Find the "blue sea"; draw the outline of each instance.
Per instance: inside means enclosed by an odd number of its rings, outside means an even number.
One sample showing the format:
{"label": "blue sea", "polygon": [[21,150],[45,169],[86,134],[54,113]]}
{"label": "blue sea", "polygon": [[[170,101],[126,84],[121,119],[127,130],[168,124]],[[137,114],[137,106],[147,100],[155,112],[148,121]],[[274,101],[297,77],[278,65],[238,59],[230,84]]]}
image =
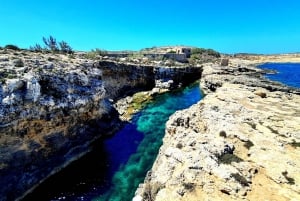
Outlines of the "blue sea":
{"label": "blue sea", "polygon": [[274,74],[266,74],[265,76],[269,79],[271,80],[280,82],[291,87],[300,88],[300,63],[267,63],[257,67],[264,69],[269,69],[274,70],[277,72]]}

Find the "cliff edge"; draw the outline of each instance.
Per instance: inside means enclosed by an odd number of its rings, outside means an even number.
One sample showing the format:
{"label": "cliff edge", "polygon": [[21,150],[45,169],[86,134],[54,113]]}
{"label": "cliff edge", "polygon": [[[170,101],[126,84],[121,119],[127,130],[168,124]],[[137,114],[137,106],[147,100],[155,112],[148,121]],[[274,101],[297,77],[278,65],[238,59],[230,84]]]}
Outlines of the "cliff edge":
{"label": "cliff edge", "polygon": [[199,78],[203,69],[199,67],[188,67],[184,66],[178,67],[153,66],[140,63],[120,62],[108,59],[93,60],[77,55],[70,55],[35,52],[20,50],[16,51],[4,48],[0,53],[0,187],[0,201],[15,200],[23,197],[43,181],[92,149],[92,143],[104,136],[114,133],[123,123],[120,119],[120,113],[112,106],[115,101],[127,95],[131,95],[135,92],[143,90],[149,90],[154,87],[165,90],[178,87],[181,83],[185,84]]}
{"label": "cliff edge", "polygon": [[179,111],[172,115],[166,125],[166,133],[157,158],[152,168],[148,173],[144,183],[139,186],[134,200],[154,200],[158,201],[177,200],[257,200],[275,200],[279,201],[294,200],[300,200],[300,125],[300,99],[299,90],[290,88],[267,80],[262,77],[263,71],[241,61],[228,66],[208,65],[204,66],[201,82],[201,88],[206,94],[205,98],[186,110]]}

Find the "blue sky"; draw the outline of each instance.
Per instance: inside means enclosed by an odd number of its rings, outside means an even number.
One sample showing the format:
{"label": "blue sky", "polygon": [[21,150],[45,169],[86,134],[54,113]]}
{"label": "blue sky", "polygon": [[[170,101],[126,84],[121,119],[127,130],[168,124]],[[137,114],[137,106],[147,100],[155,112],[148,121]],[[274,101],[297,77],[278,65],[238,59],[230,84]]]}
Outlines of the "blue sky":
{"label": "blue sky", "polygon": [[275,53],[300,52],[300,0],[294,0],[184,0],[108,0],[104,1],[98,0],[53,0],[49,1],[27,0],[0,0],[0,47],[9,44],[15,44],[25,49],[36,43],[42,44],[42,37],[52,35],[58,40],[65,40],[76,50],[89,50],[96,48],[111,50],[137,50],[146,47],[169,45],[188,45],[214,49],[224,53],[250,52],[255,53]]}

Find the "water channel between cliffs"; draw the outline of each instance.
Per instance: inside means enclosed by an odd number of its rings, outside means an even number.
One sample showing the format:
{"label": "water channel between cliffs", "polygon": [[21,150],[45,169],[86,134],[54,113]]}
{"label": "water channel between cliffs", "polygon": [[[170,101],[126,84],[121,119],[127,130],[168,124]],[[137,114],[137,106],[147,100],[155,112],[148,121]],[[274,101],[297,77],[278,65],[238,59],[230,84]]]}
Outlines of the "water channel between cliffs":
{"label": "water channel between cliffs", "polygon": [[199,87],[199,83],[196,83],[182,89],[169,93],[157,96],[154,101],[150,103],[133,117],[132,122],[127,124],[118,132],[112,137],[100,143],[96,144],[92,152],[91,152],[81,159],[73,163],[68,167],[59,173],[49,179],[31,194],[27,196],[24,200],[69,200],[75,201],[79,200],[110,201],[127,201],[131,200],[139,183],[143,182],[147,172],[151,167],[159,151],[165,131],[165,124],[171,114],[178,110],[185,109],[199,101],[203,97]]}

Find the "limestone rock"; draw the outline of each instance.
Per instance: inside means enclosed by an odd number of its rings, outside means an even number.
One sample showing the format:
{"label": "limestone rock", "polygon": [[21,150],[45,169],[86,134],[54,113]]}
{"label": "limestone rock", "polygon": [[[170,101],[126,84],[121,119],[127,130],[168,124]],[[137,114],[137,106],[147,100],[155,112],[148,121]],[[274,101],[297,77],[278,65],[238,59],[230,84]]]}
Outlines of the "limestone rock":
{"label": "limestone rock", "polygon": [[[184,66],[179,68],[175,67],[155,72],[156,67],[139,63],[127,63],[127,59],[123,62],[104,60],[99,57],[99,61],[91,60],[76,54],[71,57],[61,54],[44,53],[25,51],[20,52],[16,51],[0,50],[0,76],[1,80],[0,89],[0,183],[0,201],[15,200],[20,198],[46,178],[80,157],[91,149],[91,143],[105,135],[109,135],[115,132],[122,124],[119,114],[113,106],[114,100],[121,99],[141,90],[151,90],[155,85],[156,78],[162,78],[168,80],[174,80],[176,86],[187,78],[190,83],[201,76],[190,72],[201,72],[202,68]],[[121,113],[126,113],[127,101],[130,105],[131,100],[125,98],[125,103],[119,103]],[[174,152],[173,157],[183,161],[182,156]],[[146,92],[139,97],[140,101],[149,96]],[[167,67],[158,67],[162,70]],[[18,59],[14,60],[16,54]]]}
{"label": "limestone rock", "polygon": [[147,186],[152,186],[157,183],[161,184],[158,192],[153,196],[152,200],[268,200],[300,200],[300,157],[299,141],[300,135],[300,129],[299,125],[300,119],[300,98],[299,91],[267,80],[260,76],[261,70],[251,66],[222,68],[218,66],[208,65],[204,67],[201,82],[201,88],[207,93],[204,99],[184,111],[178,111],[172,115],[166,125],[166,133],[158,156],[151,170],[151,174],[147,175],[143,185],[136,191],[136,195],[143,196]]}
{"label": "limestone rock", "polygon": [[39,83],[37,78],[35,78],[32,74],[31,76],[30,74],[25,77],[27,81],[26,89],[26,93],[25,98],[34,102],[36,102],[40,96],[41,94],[41,87]]}

